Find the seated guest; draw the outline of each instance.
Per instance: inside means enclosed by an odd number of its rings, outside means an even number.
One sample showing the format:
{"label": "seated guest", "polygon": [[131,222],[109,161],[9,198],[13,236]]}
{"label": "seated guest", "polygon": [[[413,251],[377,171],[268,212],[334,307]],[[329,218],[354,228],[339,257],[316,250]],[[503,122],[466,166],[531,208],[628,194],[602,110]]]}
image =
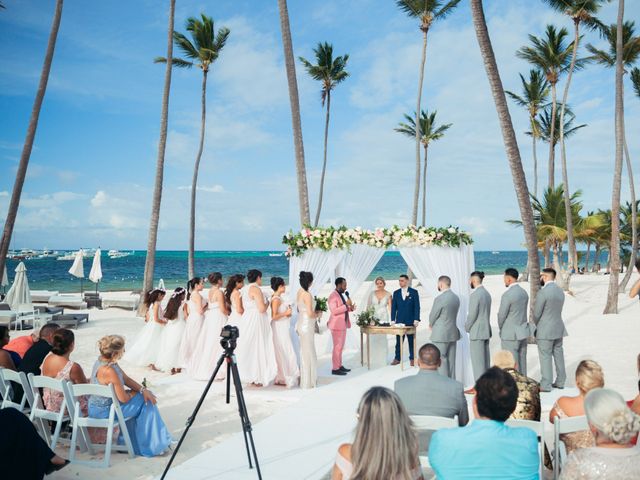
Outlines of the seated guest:
{"label": "seated guest", "polygon": [[55,454],[37,432],[33,425],[23,413],[12,407],[0,410],[0,455],[0,463],[2,467],[2,479],[12,479],[39,480],[52,473],[61,469],[69,463]]}
{"label": "seated guest", "polygon": [[12,370],[16,370],[16,366],[13,357],[9,351],[4,350],[4,348],[9,342],[10,337],[9,332],[9,327],[2,325],[0,328],[0,367]]}
{"label": "seated guest", "polygon": [[640,478],[640,450],[632,445],[630,441],[640,430],[640,416],[632,412],[626,405],[622,396],[613,390],[598,388],[590,391],[586,396],[584,402],[584,407],[590,428],[595,438],[595,446],[579,449],[570,454],[562,470],[560,478],[564,480],[632,480]]}
{"label": "seated guest", "polygon": [[418,455],[418,441],[410,419],[398,396],[386,387],[371,387],[364,395],[359,405],[357,415],[358,420],[353,443],[340,445],[332,473],[331,480],[365,479],[412,480],[423,480]]}
{"label": "seated guest", "polygon": [[22,360],[25,354],[33,345],[39,338],[39,332],[33,332],[28,335],[23,335],[10,340],[8,344],[3,349],[17,353]]}
{"label": "seated guest", "polygon": [[513,378],[518,388],[518,396],[516,408],[510,418],[514,419],[540,421],[541,414],[540,391],[540,384],[534,380],[519,373],[513,355],[510,351],[502,350],[495,353],[493,360],[493,365],[509,373]]}
{"label": "seated guest", "polygon": [[32,347],[27,350],[18,369],[20,371],[26,374],[31,373],[35,375],[40,375],[41,371],[40,368],[45,358],[51,350],[51,345],[53,341],[53,334],[61,327],[55,323],[49,323],[41,328],[38,341],[34,343]]}
{"label": "seated guest", "polygon": [[[583,360],[579,364],[576,370],[576,386],[579,390],[579,395],[574,397],[563,396],[556,401],[550,413],[549,419],[552,424],[556,417],[563,418],[585,415],[584,404],[584,400],[587,393],[594,388],[602,388],[604,385],[604,377],[602,369],[599,364],[591,360]],[[594,446],[595,442],[595,438],[590,430],[581,431],[570,433],[560,435],[560,439],[564,442],[568,454],[579,448],[584,448]]]}
{"label": "seated guest", "polygon": [[[110,335],[102,338],[98,343],[100,355],[93,368],[91,379],[91,383],[106,385],[113,385],[117,398],[121,404],[122,412],[125,418],[129,418],[127,424],[135,454],[150,457],[160,455],[166,452],[171,443],[172,439],[161,417],[156,404],[156,398],[153,393],[126,375],[117,363],[124,353],[125,341],[123,337],[118,335]],[[89,401],[89,416],[96,418],[108,418],[112,400],[101,397],[90,396]],[[118,442],[122,443],[121,437]]]}
{"label": "seated guest", "polygon": [[[50,354],[46,357],[41,367],[42,375],[63,381],[70,381],[74,384],[83,384],[88,382],[84,373],[80,365],[70,360],[70,356],[74,349],[75,345],[74,333],[68,329],[61,328],[54,333],[52,347]],[[46,409],[52,411],[59,411],[64,401],[64,393],[44,387],[43,392],[43,403]],[[86,413],[87,410],[86,399],[82,398],[80,400],[81,409]]]}
{"label": "seated guest", "polygon": [[440,430],[433,434],[429,450],[429,461],[438,479],[538,479],[539,469],[538,441],[535,432],[527,428],[515,428],[505,425],[505,421],[510,417],[517,405],[518,390],[515,381],[511,375],[496,367],[492,367],[479,378],[475,386],[476,394],[473,401],[473,407],[476,419],[466,427]]}

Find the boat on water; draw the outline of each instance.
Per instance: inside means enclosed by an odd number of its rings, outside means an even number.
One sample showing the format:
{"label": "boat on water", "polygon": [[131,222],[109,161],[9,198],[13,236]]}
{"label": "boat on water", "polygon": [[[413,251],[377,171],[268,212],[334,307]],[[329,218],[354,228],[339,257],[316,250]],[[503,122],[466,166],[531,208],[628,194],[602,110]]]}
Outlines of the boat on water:
{"label": "boat on water", "polygon": [[67,252],[57,257],[57,260],[64,261],[71,261],[75,259],[76,254],[73,252]]}
{"label": "boat on water", "polygon": [[269,256],[272,257],[279,257],[283,256],[283,253],[281,252],[279,253],[269,253]]}
{"label": "boat on water", "polygon": [[498,255],[501,253],[498,251],[492,251],[491,253],[494,255]]}
{"label": "boat on water", "polygon": [[123,252],[116,250],[109,250],[108,252],[108,256],[110,259],[114,259],[121,258],[129,256],[133,254],[133,252]]}

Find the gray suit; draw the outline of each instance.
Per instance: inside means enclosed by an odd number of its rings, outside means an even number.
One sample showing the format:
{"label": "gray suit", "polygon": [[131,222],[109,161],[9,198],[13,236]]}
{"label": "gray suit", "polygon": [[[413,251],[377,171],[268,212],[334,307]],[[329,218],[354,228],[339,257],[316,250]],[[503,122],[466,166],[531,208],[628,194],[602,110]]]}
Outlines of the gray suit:
{"label": "gray suit", "polygon": [[465,329],[469,333],[470,345],[470,353],[475,380],[477,380],[490,366],[490,357],[489,342],[492,334],[490,325],[491,297],[487,290],[481,285],[472,291],[469,302],[469,307]]}
{"label": "gray suit", "polygon": [[456,324],[460,303],[458,296],[452,291],[448,289],[435,298],[433,306],[429,316],[429,324],[432,329],[431,336],[431,342],[438,347],[441,353],[442,362],[439,372],[451,378],[455,378],[456,349],[456,345],[461,336]]}
{"label": "gray suit", "polygon": [[[434,370],[420,369],[417,374],[399,379],[395,382],[394,389],[402,401],[409,415],[426,415],[452,418],[457,415],[460,427],[466,425],[469,420],[467,404],[462,383],[440,374]],[[427,451],[431,434],[420,435],[420,451]]]}
{"label": "gray suit", "polygon": [[529,328],[527,322],[527,310],[529,297],[525,290],[521,288],[518,284],[512,284],[502,296],[498,313],[498,323],[500,330],[500,334],[502,349],[512,352],[514,358],[518,364],[518,371],[522,374],[526,376],[527,368],[526,362],[527,354],[527,339],[529,335]]}
{"label": "gray suit", "polygon": [[540,387],[543,391],[552,389],[553,365],[554,361],[557,375],[555,385],[562,388],[566,380],[566,373],[563,348],[563,337],[568,335],[562,317],[562,311],[565,299],[565,295],[562,289],[554,282],[549,282],[539,292],[536,298],[533,321],[536,325],[536,337],[541,368],[541,378]]}

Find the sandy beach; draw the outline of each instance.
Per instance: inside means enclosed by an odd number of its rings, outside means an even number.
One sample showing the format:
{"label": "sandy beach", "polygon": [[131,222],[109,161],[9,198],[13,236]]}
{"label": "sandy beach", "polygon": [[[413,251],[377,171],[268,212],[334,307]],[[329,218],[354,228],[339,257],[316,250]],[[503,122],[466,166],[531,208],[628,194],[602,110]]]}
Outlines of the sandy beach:
{"label": "sandy beach", "polygon": [[[609,276],[602,275],[575,276],[572,281],[572,295],[567,296],[564,311],[564,316],[570,336],[565,342],[565,352],[568,372],[573,372],[579,361],[588,357],[598,361],[604,368],[607,386],[621,392],[625,398],[632,398],[637,392],[635,359],[638,352],[635,341],[640,336],[639,307],[637,300],[620,296],[620,314],[607,316],[602,315]],[[316,336],[316,346],[319,356],[319,389],[305,391],[272,386],[265,388],[245,387],[245,395],[251,420],[254,424],[294,404],[304,397],[316,394],[324,385],[340,381],[348,390],[351,379],[366,372],[366,367],[361,367],[359,351],[353,349],[348,352],[346,365],[354,370],[348,377],[331,377],[330,372],[330,357],[327,350],[328,334]],[[215,382],[199,415],[177,457],[176,466],[226,439],[241,428],[234,399],[229,406],[224,403],[224,383]],[[205,382],[193,381],[183,374],[173,376],[121,363],[129,375],[139,380],[145,377],[159,400],[159,408],[172,434],[177,440],[183,430],[185,422],[205,386]],[[76,332],[76,349],[71,357],[89,374],[97,355],[96,341],[103,335],[115,333],[121,334],[131,341],[143,325],[143,320],[135,317],[134,312],[111,308],[104,310],[90,309],[90,322],[81,326]],[[107,478],[150,479],[160,475],[169,457],[128,459],[126,455],[117,453],[112,455],[112,467],[107,470],[72,465],[49,479],[98,479]],[[492,353],[500,348],[495,315],[503,289],[502,276],[487,276],[485,284],[493,298],[492,322],[494,335],[491,342]],[[528,352],[529,376],[539,380],[538,356],[536,346],[530,346]],[[422,316],[426,320],[433,300],[421,290]],[[425,321],[418,329],[418,344],[425,343],[430,336]],[[355,295],[356,304],[363,305],[363,298],[372,286],[368,281]],[[397,281],[390,281],[387,286],[389,290],[397,288]],[[69,451],[59,447],[58,453],[66,457]],[[567,388],[574,387],[574,382],[570,375]],[[546,401],[543,418],[550,407]],[[104,293],[105,297],[124,293]],[[390,348],[393,340],[390,336]]]}

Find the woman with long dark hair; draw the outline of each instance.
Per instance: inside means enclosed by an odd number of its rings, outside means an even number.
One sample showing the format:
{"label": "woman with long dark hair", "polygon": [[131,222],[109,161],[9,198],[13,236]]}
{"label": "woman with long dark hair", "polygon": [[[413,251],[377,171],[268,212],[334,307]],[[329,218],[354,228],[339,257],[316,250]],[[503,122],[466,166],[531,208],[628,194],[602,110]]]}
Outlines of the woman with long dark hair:
{"label": "woman with long dark hair", "polygon": [[229,277],[225,291],[225,301],[229,315],[227,322],[228,325],[236,326],[240,326],[242,317],[244,313],[244,307],[242,301],[241,291],[244,286],[244,275],[240,274],[236,274]]}
{"label": "woman with long dark hair", "polygon": [[180,348],[186,327],[186,305],[185,301],[186,295],[186,289],[182,287],[178,287],[173,292],[167,304],[164,314],[164,318],[167,323],[163,331],[160,346],[160,352],[156,363],[156,367],[165,372],[170,372],[172,375],[180,372],[182,368],[179,357]]}
{"label": "woman with long dark hair", "polygon": [[[203,326],[200,335],[190,362],[187,367],[187,373],[193,378],[199,380],[208,380],[213,372],[217,361],[223,351],[220,342],[220,337],[221,331],[227,321],[228,312],[225,303],[225,299],[221,288],[223,284],[222,274],[219,272],[213,272],[207,277],[210,284],[208,295],[207,309],[204,316]],[[224,379],[227,371],[220,369],[217,379]]]}
{"label": "woman with long dark hair", "polygon": [[285,291],[285,283],[283,278],[279,277],[271,277],[271,288],[274,292],[271,301],[271,323],[277,366],[277,375],[275,380],[275,384],[280,385],[284,385],[290,388],[298,384],[299,376],[299,370],[296,355],[292,343],[290,332],[290,325],[292,313],[291,303],[283,298]]}
{"label": "woman with long dark hair", "polygon": [[317,355],[315,347],[315,332],[318,313],[315,309],[315,302],[310,290],[313,280],[313,273],[302,271],[299,275],[299,280],[301,287],[297,293],[297,305],[299,316],[296,324],[296,328],[300,341],[300,384],[301,388],[315,388],[317,379]]}
{"label": "woman with long dark hair", "polygon": [[124,359],[130,363],[139,366],[147,366],[153,370],[157,370],[155,363],[159,354],[160,340],[166,321],[162,319],[162,311],[161,304],[166,294],[165,290],[161,289],[154,289],[146,295],[144,302],[147,307],[147,311],[145,319],[146,324],[141,331],[130,350],[127,351]]}
{"label": "woman with long dark hair", "polygon": [[187,312],[186,326],[179,354],[181,366],[185,367],[189,364],[201,331],[206,307],[206,299],[202,297],[201,293],[204,287],[204,279],[200,277],[194,277],[187,283],[186,304],[186,314]]}

